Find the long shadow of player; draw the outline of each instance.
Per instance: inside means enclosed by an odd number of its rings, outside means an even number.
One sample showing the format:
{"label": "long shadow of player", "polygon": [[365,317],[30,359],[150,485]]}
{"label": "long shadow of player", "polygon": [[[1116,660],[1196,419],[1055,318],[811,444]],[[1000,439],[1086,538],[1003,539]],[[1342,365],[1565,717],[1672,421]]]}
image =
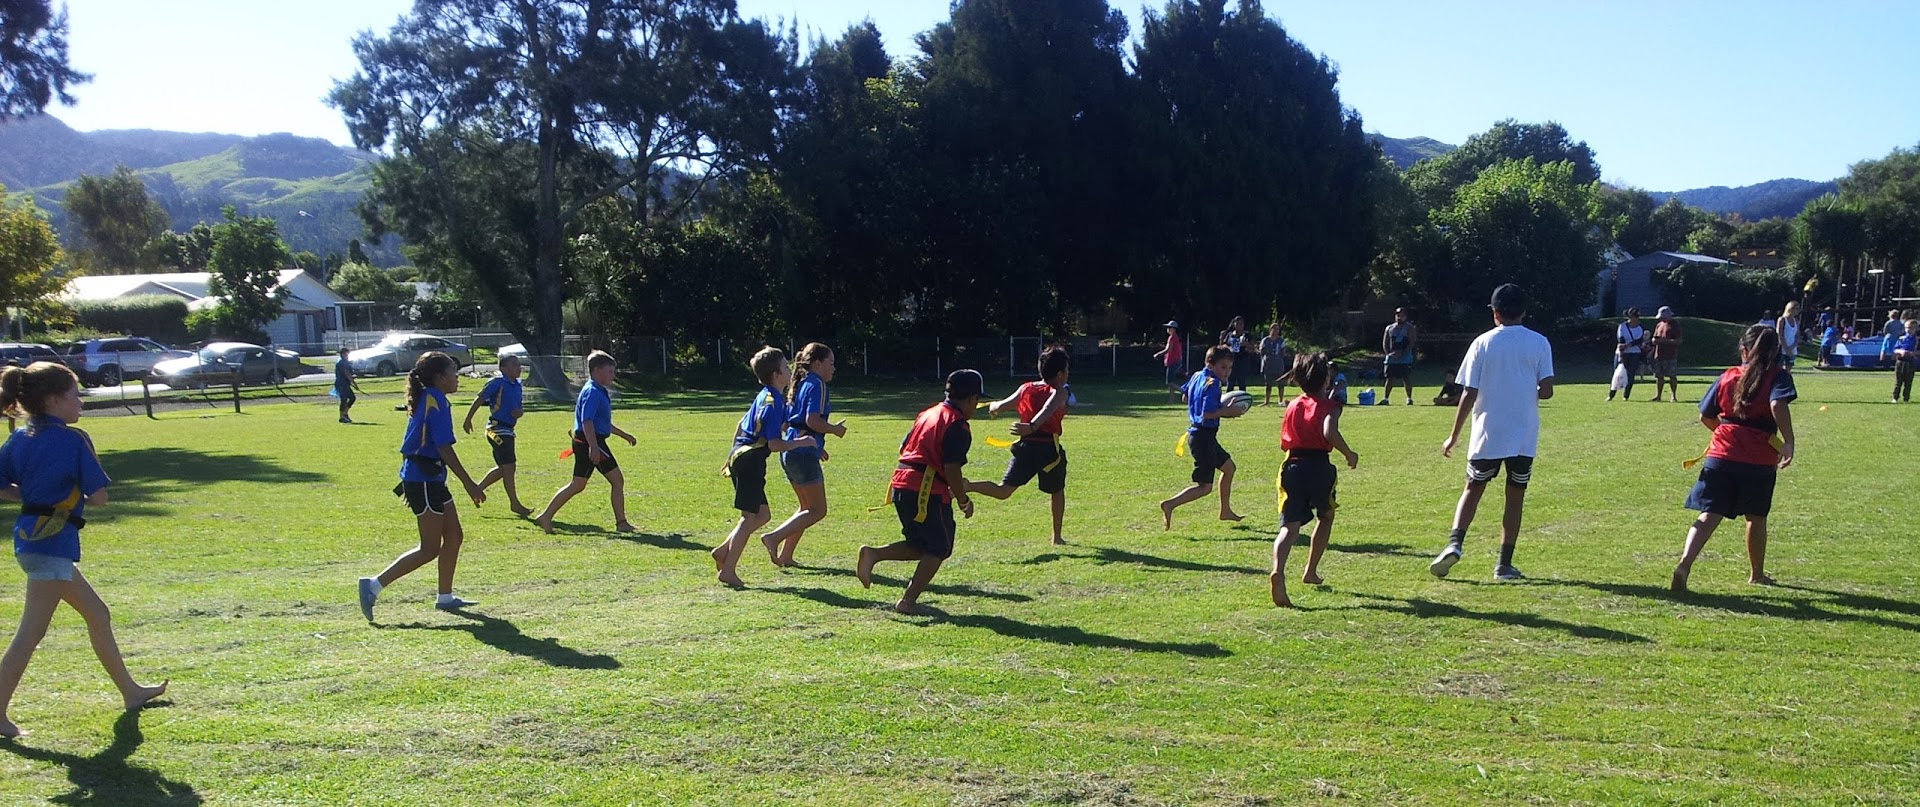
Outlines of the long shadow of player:
{"label": "long shadow of player", "polygon": [[641,532],[629,533],[612,532],[605,536],[610,539],[626,541],[666,549],[711,552],[711,546],[687,540],[686,534],[676,533],[664,535]]}
{"label": "long shadow of player", "polygon": [[[1231,651],[1211,642],[1184,643],[1147,641],[1090,632],[1076,627],[1029,623],[998,616],[949,614],[937,608],[922,605],[911,623],[922,627],[943,623],[961,627],[984,629],[1012,638],[1026,639],[1073,647],[1090,647],[1160,653],[1174,653],[1197,657],[1218,658],[1232,655]],[[855,610],[880,610],[888,607],[885,603],[857,599],[818,587],[765,587],[754,590],[795,596],[833,607]]]}
{"label": "long shadow of player", "polygon": [[[167,807],[202,804],[204,800],[189,784],[170,779],[154,770],[131,764],[129,760],[145,740],[139,725],[140,710],[126,712],[114,723],[114,741],[105,749],[89,757],[27,746],[19,740],[0,741],[0,750],[22,758],[62,766],[74,790],[50,800],[54,803],[77,805],[160,805]],[[155,703],[146,708],[164,707],[165,703]]]}
{"label": "long shadow of player", "polygon": [[1529,613],[1511,612],[1476,611],[1455,605],[1418,598],[1403,599],[1353,592],[1351,596],[1371,602],[1357,606],[1363,609],[1397,613],[1424,619],[1431,618],[1468,619],[1536,629],[1556,630],[1578,638],[1627,643],[1651,643],[1651,639],[1640,635],[1604,627],[1567,622]]}
{"label": "long shadow of player", "polygon": [[472,624],[432,624],[412,623],[389,626],[393,629],[466,632],[483,643],[505,652],[534,660],[555,667],[584,670],[604,670],[619,669],[621,665],[618,660],[610,656],[586,653],[561,644],[557,639],[529,637],[510,621],[469,610],[462,609],[447,612],[468,621]]}
{"label": "long shadow of player", "polygon": [[[932,594],[990,599],[1008,602],[1024,603],[1034,601],[1031,596],[1013,592],[1002,592],[983,589],[967,584],[948,584],[932,583],[925,590]],[[825,576],[851,577],[854,573],[849,569],[830,567],[813,567],[801,566],[795,568],[807,573]],[[875,573],[871,578],[872,582],[885,586],[904,587],[907,581]]]}
{"label": "long shadow of player", "polygon": [[1100,565],[1121,564],[1131,564],[1159,570],[1250,575],[1266,575],[1268,570],[1249,567],[1222,565],[1166,558],[1107,547],[1095,547],[1091,554],[1048,552],[1020,562],[1019,565],[1040,565],[1070,558],[1088,559]]}
{"label": "long shadow of player", "polygon": [[[1833,605],[1860,610],[1889,612],[1920,616],[1920,605],[1869,595],[1850,594],[1819,589],[1783,585],[1755,590],[1773,593],[1749,595],[1707,594],[1695,591],[1677,595],[1665,586],[1568,580],[1541,580],[1548,584],[1579,587],[1614,595],[1664,601],[1757,616],[1775,617],[1798,621],[1831,622],[1856,622],[1916,632],[1920,632],[1920,624],[1873,614],[1850,613],[1822,608],[1821,605]],[[1782,591],[1794,591],[1828,595],[1822,598],[1788,595]]]}

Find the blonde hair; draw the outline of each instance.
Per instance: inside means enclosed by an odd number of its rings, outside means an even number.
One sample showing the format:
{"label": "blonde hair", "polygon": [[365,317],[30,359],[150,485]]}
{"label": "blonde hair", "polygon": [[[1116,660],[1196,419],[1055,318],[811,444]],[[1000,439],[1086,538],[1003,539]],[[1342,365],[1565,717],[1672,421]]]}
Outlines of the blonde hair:
{"label": "blonde hair", "polygon": [[51,362],[40,361],[23,368],[15,366],[0,371],[0,411],[11,417],[45,415],[49,400],[78,387],[78,378],[68,366]]}
{"label": "blonde hair", "polygon": [[749,363],[749,368],[762,385],[768,384],[786,360],[785,353],[781,349],[769,346],[762,349],[753,356]]}

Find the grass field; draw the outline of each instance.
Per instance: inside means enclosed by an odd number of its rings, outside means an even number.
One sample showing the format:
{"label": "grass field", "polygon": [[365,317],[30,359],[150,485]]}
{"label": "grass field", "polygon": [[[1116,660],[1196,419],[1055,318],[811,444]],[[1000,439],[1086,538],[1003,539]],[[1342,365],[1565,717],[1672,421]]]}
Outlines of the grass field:
{"label": "grass field", "polygon": [[[1664,589],[1691,515],[1681,507],[1705,433],[1687,404],[1606,401],[1602,385],[1565,385],[1545,408],[1542,450],[1517,561],[1531,581],[1492,582],[1498,503],[1491,497],[1451,580],[1430,578],[1425,562],[1442,543],[1465,463],[1438,455],[1451,413],[1431,406],[1353,409],[1344,423],[1363,465],[1341,474],[1341,516],[1321,587],[1291,586],[1299,611],[1271,609],[1264,579],[1273,528],[1278,408],[1260,408],[1222,433],[1241,466],[1238,525],[1210,519],[1210,501],[1182,510],[1172,532],[1162,532],[1154,502],[1180,488],[1191,466],[1170,452],[1184,419],[1147,380],[1128,388],[1082,378],[1066,441],[1072,457],[1067,548],[1048,546],[1044,497],[1029,489],[1006,503],[982,499],[918,618],[887,612],[910,567],[887,565],[871,591],[850,574],[856,546],[898,534],[891,510],[873,513],[912,411],[934,399],[935,386],[835,389],[835,406],[851,423],[828,466],[832,513],[800,546],[802,569],[778,573],[757,553],[741,565],[748,590],[719,587],[705,553],[731,526],[730,493],[716,471],[748,392],[629,397],[615,414],[641,447],[619,448],[640,535],[614,535],[602,481],[574,502],[553,537],[508,514],[502,495],[463,513],[469,534],[458,590],[482,604],[465,615],[432,610],[430,569],[389,588],[370,627],[356,610],[353,587],[413,542],[412,518],[390,492],[403,418],[387,395],[362,398],[359,426],[338,425],[325,402],[86,420],[117,485],[86,535],[86,571],[111,605],[135,675],[173,681],[168,705],[125,717],[74,613],[63,610],[29,671],[11,714],[32,736],[0,746],[0,802],[126,804],[828,803],[832,804],[1773,803],[1913,802],[1920,783],[1920,599],[1913,550],[1920,409],[1886,404],[1886,375],[1801,374],[1798,463],[1780,477],[1770,567],[1782,587],[1748,587],[1737,527],[1723,529],[1693,574],[1694,595],[1674,599]],[[570,415],[545,409],[521,427],[523,496],[537,508],[569,469],[556,459]],[[20,611],[20,575],[5,573],[0,618],[9,635]],[[972,473],[997,477],[1004,453],[978,444]],[[486,467],[480,439],[460,444],[469,467]],[[793,499],[775,483],[776,514]]]}

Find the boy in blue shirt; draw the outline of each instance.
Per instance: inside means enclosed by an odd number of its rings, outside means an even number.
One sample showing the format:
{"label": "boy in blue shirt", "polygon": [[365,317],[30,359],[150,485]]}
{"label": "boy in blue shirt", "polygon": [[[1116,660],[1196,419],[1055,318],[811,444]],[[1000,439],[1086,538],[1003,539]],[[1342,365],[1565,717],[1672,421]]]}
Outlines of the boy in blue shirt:
{"label": "boy in blue shirt", "polygon": [[749,366],[762,387],[739,422],[723,473],[730,478],[733,490],[733,506],[740,514],[740,519],[725,541],[711,551],[720,582],[737,588],[744,585],[737,574],[737,565],[751,535],[771,521],[771,512],[765,488],[769,455],[816,444],[809,438],[784,439],[782,430],[790,416],[784,390],[791,378],[784,351],[767,346],[751,359]]}
{"label": "boy in blue shirt", "polygon": [[1916,367],[1916,361],[1920,359],[1920,319],[1909,319],[1904,322],[1904,334],[1894,340],[1892,351],[1895,364],[1895,379],[1893,391],[1893,403],[1910,402],[1912,385]]}
{"label": "boy in blue shirt", "polygon": [[515,475],[517,460],[514,429],[523,412],[524,389],[520,378],[522,370],[520,359],[514,355],[505,355],[498,360],[499,374],[486,383],[466,414],[463,426],[465,433],[472,434],[474,416],[483,403],[490,408],[485,434],[491,446],[495,465],[478,484],[483,491],[497,481],[501,483],[509,498],[510,510],[522,518],[532,514],[531,509],[523,505],[517,495]]}
{"label": "boy in blue shirt", "polygon": [[1232,484],[1236,468],[1231,456],[1218,442],[1219,418],[1239,416],[1232,410],[1221,409],[1221,387],[1232,371],[1234,352],[1223,344],[1208,348],[1205,358],[1207,367],[1192,376],[1182,390],[1189,409],[1189,425],[1186,439],[1188,450],[1194,463],[1190,486],[1175,496],[1160,503],[1165,528],[1170,531],[1174,509],[1212,493],[1215,471],[1220,472],[1220,520],[1239,521],[1244,517],[1233,512],[1230,504]]}
{"label": "boy in blue shirt", "polygon": [[343,346],[338,351],[338,359],[335,366],[334,395],[338,399],[339,413],[339,423],[350,424],[349,411],[357,400],[358,386],[348,359],[349,349]]}
{"label": "boy in blue shirt", "polygon": [[612,507],[618,532],[631,533],[637,530],[626,518],[623,473],[607,445],[608,435],[622,437],[632,446],[637,444],[637,439],[612,424],[610,390],[615,374],[615,363],[612,355],[597,349],[589,354],[587,362],[589,379],[582,387],[576,401],[576,421],[568,454],[574,459],[573,476],[566,486],[557,491],[537,521],[544,532],[552,534],[554,516],[573,497],[584,490],[593,472],[597,470],[610,482]]}

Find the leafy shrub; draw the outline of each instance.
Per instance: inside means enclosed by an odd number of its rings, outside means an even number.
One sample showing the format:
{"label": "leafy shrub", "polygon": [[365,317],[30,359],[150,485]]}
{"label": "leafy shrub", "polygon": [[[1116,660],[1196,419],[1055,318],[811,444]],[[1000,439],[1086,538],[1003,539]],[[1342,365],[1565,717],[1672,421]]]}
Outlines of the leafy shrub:
{"label": "leafy shrub", "polygon": [[77,327],[106,333],[144,336],[165,343],[186,341],[188,312],[186,301],[178,297],[167,295],[139,295],[108,300],[76,302],[72,304]]}
{"label": "leafy shrub", "polygon": [[1672,269],[1653,272],[1654,281],[1665,290],[1665,297],[1676,310],[1687,316],[1736,322],[1754,320],[1767,310],[1778,311],[1785,302],[1798,296],[1800,288],[1799,278],[1790,270],[1730,269],[1691,265],[1684,265]]}

